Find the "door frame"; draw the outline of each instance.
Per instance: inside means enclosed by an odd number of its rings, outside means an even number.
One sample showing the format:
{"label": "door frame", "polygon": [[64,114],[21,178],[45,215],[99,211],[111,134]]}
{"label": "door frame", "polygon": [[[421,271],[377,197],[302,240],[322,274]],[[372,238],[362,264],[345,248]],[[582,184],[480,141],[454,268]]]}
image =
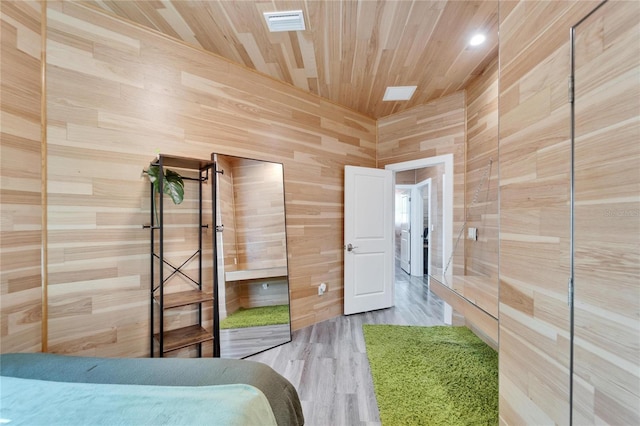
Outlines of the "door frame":
{"label": "door frame", "polygon": [[[412,263],[415,259],[415,268],[412,267],[412,275],[417,276],[424,276],[424,260],[423,240],[422,236],[424,229],[424,193],[425,188],[429,194],[428,217],[428,222],[426,225],[429,230],[429,233],[431,233],[431,178],[425,180],[414,185],[413,190],[413,196],[421,201],[415,206],[413,214],[416,216],[412,226],[422,230],[420,238],[415,238],[414,244],[412,248],[416,254],[415,258],[412,258]],[[428,252],[429,254],[426,260],[430,268],[431,259],[430,252]]]}
{"label": "door frame", "polygon": [[[385,165],[385,169],[393,171],[392,185],[395,189],[395,174],[397,172],[435,166],[443,164],[445,169],[443,179],[443,199],[442,201],[443,215],[442,228],[443,226],[442,257],[443,263],[442,268],[443,272],[451,255],[453,239],[453,221],[454,169],[453,154],[443,154],[443,155]],[[452,271],[448,270],[445,275],[445,279],[451,279]],[[389,225],[393,228],[395,225],[395,208],[394,215]]]}

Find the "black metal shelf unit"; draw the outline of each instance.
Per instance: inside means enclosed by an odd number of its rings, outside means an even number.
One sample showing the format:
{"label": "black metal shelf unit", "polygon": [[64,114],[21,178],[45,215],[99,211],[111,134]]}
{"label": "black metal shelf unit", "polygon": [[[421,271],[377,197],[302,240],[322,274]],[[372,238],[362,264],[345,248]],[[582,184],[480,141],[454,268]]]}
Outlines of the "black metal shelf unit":
{"label": "black metal shelf unit", "polygon": [[[211,288],[203,287],[203,234],[210,225],[203,222],[203,185],[213,175],[214,165],[212,161],[159,154],[150,164],[160,168],[159,176],[164,176],[165,168],[179,169],[199,172],[197,177],[182,176],[183,181],[197,181],[198,187],[198,200],[199,218],[198,247],[188,259],[178,266],[173,265],[165,256],[164,202],[163,181],[159,178],[157,199],[151,184],[151,225],[147,226],[150,230],[151,251],[150,328],[150,358],[156,355],[156,342],[158,349],[158,356],[162,357],[168,352],[194,345],[197,345],[198,356],[202,356],[202,346],[204,342],[212,341],[214,358],[220,356],[218,307],[214,297],[217,293],[217,271],[214,270]],[[165,326],[165,311],[190,305],[197,305],[197,323],[183,327],[167,330]],[[181,275],[193,288],[185,291],[166,293],[165,284],[176,274]],[[203,307],[204,303],[212,303],[213,326],[209,331],[203,327]],[[191,277],[183,268],[195,258],[198,262],[197,277]],[[212,191],[212,200],[215,200],[215,185],[211,185]],[[209,222],[214,226],[213,210]],[[165,274],[166,265],[172,270],[169,274]],[[215,265],[215,254],[211,261]],[[157,306],[158,315],[154,312]],[[212,234],[215,239],[215,229]],[[185,186],[190,184],[185,182]]]}

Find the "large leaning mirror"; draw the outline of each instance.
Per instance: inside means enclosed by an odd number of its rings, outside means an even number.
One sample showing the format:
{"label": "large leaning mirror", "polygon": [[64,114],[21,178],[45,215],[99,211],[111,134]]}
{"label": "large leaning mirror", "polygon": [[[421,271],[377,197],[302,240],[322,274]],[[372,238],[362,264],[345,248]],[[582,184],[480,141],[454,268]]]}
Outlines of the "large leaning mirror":
{"label": "large leaning mirror", "polygon": [[224,358],[243,358],[290,341],[291,337],[283,175],[283,164],[214,153],[211,157],[215,164],[216,180],[215,202],[218,297],[220,328],[220,356]]}
{"label": "large leaning mirror", "polygon": [[[386,164],[385,168],[395,171],[395,256],[397,276],[420,277],[434,286],[430,286],[460,307],[467,306],[472,308],[466,315],[470,323],[482,323],[483,330],[497,345],[499,294],[500,205],[499,198],[499,86],[498,35],[500,4],[496,1],[483,1],[482,6],[488,17],[474,30],[486,36],[485,48],[466,47],[465,52],[475,57],[474,77],[465,82],[463,113],[446,126],[435,125],[438,130],[431,135],[422,127],[415,127],[417,133],[406,139],[406,154],[411,148],[410,139],[416,142],[415,157],[426,156],[394,164]],[[437,158],[452,155],[452,164],[448,171],[443,168]],[[441,105],[439,99],[433,105]]]}
{"label": "large leaning mirror", "polygon": [[[397,273],[427,277],[451,289],[493,317],[498,318],[498,176],[496,162],[498,145],[496,137],[478,148],[477,144],[466,151],[474,154],[474,161],[469,161],[465,169],[455,169],[452,154],[388,165],[385,167],[395,171],[395,253]],[[465,181],[464,192],[456,190],[455,179]]]}

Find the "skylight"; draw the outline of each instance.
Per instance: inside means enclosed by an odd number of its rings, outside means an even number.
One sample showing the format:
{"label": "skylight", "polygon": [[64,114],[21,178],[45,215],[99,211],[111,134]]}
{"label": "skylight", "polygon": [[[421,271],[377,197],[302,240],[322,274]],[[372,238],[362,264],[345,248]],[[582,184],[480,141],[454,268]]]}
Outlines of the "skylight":
{"label": "skylight", "polygon": [[412,96],[416,90],[417,86],[390,86],[386,88],[386,90],[382,101],[392,101],[409,100]]}

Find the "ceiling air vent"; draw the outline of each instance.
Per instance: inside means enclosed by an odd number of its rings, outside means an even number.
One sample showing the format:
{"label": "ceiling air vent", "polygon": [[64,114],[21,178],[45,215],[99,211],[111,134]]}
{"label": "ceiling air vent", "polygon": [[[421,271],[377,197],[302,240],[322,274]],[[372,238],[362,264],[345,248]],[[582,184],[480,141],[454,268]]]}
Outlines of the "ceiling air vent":
{"label": "ceiling air vent", "polygon": [[276,12],[265,12],[263,13],[270,31],[272,32],[295,31],[305,30],[305,25],[302,10],[294,10],[296,11]]}

